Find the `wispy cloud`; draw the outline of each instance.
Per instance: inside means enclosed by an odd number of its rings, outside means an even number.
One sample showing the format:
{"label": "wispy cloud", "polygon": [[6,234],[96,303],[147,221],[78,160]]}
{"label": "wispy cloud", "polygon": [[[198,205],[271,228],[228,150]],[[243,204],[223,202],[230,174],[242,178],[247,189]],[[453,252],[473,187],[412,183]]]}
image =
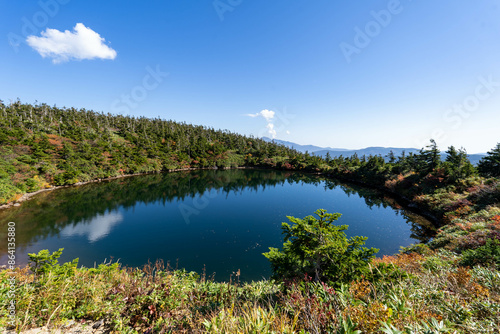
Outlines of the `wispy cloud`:
{"label": "wispy cloud", "polygon": [[270,134],[273,139],[276,138],[277,133],[275,129],[274,128],[274,124],[272,123],[268,123],[266,127],[268,129],[268,133]]}
{"label": "wispy cloud", "polygon": [[270,110],[265,109],[258,113],[254,114],[247,114],[244,116],[255,117],[263,117],[267,122],[271,122],[274,118],[275,114],[275,112]]}
{"label": "wispy cloud", "polygon": [[53,63],[59,63],[71,60],[96,59],[116,59],[117,52],[105,44],[105,39],[101,37],[98,33],[87,27],[81,23],[77,23],[72,31],[66,30],[63,32],[56,29],[47,29],[41,32],[41,36],[39,37],[32,35],[27,38],[27,43],[43,57],[47,57],[52,58]]}

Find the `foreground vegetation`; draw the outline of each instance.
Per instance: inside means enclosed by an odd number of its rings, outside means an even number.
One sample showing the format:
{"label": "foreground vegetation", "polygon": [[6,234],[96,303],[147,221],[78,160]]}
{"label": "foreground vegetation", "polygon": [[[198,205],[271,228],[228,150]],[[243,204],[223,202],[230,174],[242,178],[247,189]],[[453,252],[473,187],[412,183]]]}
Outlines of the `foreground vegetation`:
{"label": "foreground vegetation", "polygon": [[[135,172],[172,169],[170,167],[252,165],[309,171],[377,188],[400,198],[428,215],[434,216],[440,227],[435,237],[426,245],[421,244],[405,249],[398,255],[373,258],[374,250],[362,249],[363,238],[347,239],[341,233],[346,228],[333,225],[337,215],[318,211],[318,217],[290,218],[293,225],[283,224],[287,244],[282,251],[272,248],[267,255],[276,274],[273,280],[240,284],[238,272],[230,283],[218,283],[194,273],[170,270],[159,263],[142,268],[122,268],[116,263],[103,264],[96,268],[78,268],[76,261],[62,265],[56,263],[60,252],[31,254],[31,267],[16,270],[17,330],[40,326],[59,327],[71,320],[78,322],[104,320],[104,327],[118,332],[299,333],[499,333],[500,326],[500,143],[476,167],[471,165],[464,150],[448,148],[446,161],[441,161],[438,148],[433,141],[417,155],[323,158],[296,152],[280,146],[228,133],[164,121],[105,115],[85,111],[61,110],[44,106],[17,105],[1,106],[1,144],[0,193],[4,203],[27,191],[51,184],[69,184],[79,181]],[[4,269],[0,274],[0,327],[8,325],[9,283],[10,271]],[[207,146],[194,147],[208,137]]]}
{"label": "foreground vegetation", "polygon": [[[104,319],[103,326],[117,332],[158,333],[162,332],[247,333],[435,333],[461,332],[466,333],[497,333],[500,325],[498,314],[500,310],[500,272],[492,267],[478,266],[471,268],[461,265],[462,259],[453,252],[427,250],[425,254],[402,254],[372,261],[367,268],[367,275],[348,283],[342,282],[335,288],[329,284],[306,277],[300,280],[282,282],[264,281],[241,284],[233,283],[217,283],[193,273],[167,270],[159,263],[141,269],[121,268],[116,264],[102,264],[96,268],[76,268],[76,262],[60,266],[53,262],[57,254],[42,253],[35,256],[32,269],[18,269],[15,274],[17,287],[17,330],[45,326],[56,328],[64,327],[71,320],[92,325],[99,319]],[[0,276],[2,283],[2,326],[6,326],[7,317],[4,307],[7,303],[6,282],[9,276],[7,271],[1,271]],[[49,259],[50,265],[36,266],[42,258]]]}

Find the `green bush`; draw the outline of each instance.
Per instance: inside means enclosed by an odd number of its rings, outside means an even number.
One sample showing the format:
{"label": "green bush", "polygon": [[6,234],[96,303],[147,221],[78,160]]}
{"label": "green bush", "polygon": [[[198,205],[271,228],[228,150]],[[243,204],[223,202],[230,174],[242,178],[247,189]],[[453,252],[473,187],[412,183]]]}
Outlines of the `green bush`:
{"label": "green bush", "polygon": [[484,245],[475,249],[471,249],[464,252],[461,264],[467,266],[472,266],[478,264],[489,266],[491,265],[500,268],[500,241],[495,239],[488,239]]}
{"label": "green bush", "polygon": [[79,177],[80,173],[74,169],[69,169],[62,173],[60,173],[54,176],[54,183],[56,186],[69,185],[79,182],[78,175]]}
{"label": "green bush", "polygon": [[280,280],[307,279],[312,278],[316,281],[326,281],[338,286],[338,285],[359,279],[369,271],[369,261],[379,249],[361,247],[368,238],[356,236],[349,239],[343,231],[348,229],[347,225],[338,225],[331,224],[342,215],[338,213],[329,214],[324,209],[320,209],[315,212],[319,219],[309,215],[303,219],[292,217],[287,217],[293,224],[283,223],[282,228],[285,238],[282,251],[271,247],[269,252],[262,254],[270,260],[274,274],[274,278]]}
{"label": "green bush", "polygon": [[27,187],[27,191],[30,192],[34,192],[40,190],[40,186],[38,181],[37,180],[33,178],[30,178],[26,180],[25,183]]}
{"label": "green bush", "polygon": [[31,156],[27,155],[21,155],[17,157],[17,160],[23,163],[27,164],[31,164],[35,163],[35,161]]}
{"label": "green bush", "polygon": [[385,284],[390,283],[396,283],[402,280],[412,278],[412,276],[397,266],[391,263],[390,264],[384,263],[377,263],[374,265],[372,265],[372,269],[364,275],[366,280],[373,283],[381,282]]}
{"label": "green bush", "polygon": [[48,250],[42,250],[38,252],[38,254],[33,253],[29,253],[28,255],[30,259],[30,269],[37,275],[42,275],[51,272],[57,275],[63,275],[65,276],[71,274],[77,267],[79,259],[77,258],[73,260],[62,265],[58,264],[58,259],[61,255],[63,251],[63,248],[58,249],[60,250],[54,251],[51,255]]}
{"label": "green bush", "polygon": [[21,195],[23,191],[20,189],[14,186],[9,179],[4,178],[0,178],[0,204],[6,203],[11,201],[15,199],[16,196]]}

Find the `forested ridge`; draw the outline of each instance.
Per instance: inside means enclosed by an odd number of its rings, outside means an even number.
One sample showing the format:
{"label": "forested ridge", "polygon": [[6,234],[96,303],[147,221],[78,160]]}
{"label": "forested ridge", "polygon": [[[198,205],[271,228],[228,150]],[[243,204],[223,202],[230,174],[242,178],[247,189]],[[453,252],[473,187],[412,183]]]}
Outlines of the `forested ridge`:
{"label": "forested ridge", "polygon": [[[456,149],[453,145],[446,150],[446,158],[442,161],[440,152],[435,141],[431,139],[429,145],[421,149],[418,154],[402,154],[399,158],[390,153],[385,159],[381,156],[360,157],[356,155],[331,159],[328,155],[325,159],[326,166],[321,168],[324,173],[337,178],[373,186],[406,198],[423,208],[429,209],[440,221],[444,217],[460,207],[477,205],[480,210],[492,205],[497,205],[500,201],[500,143],[482,158],[477,167],[471,164],[464,149]],[[456,198],[461,198],[462,202],[456,202]],[[440,198],[431,200],[429,198]]]}
{"label": "forested ridge", "polygon": [[51,107],[45,104],[25,104],[18,101],[7,105],[0,102],[0,204],[18,199],[22,194],[53,186],[66,185],[129,174],[166,171],[175,169],[252,166],[285,168],[286,169],[304,169],[312,164],[304,160],[304,155],[287,147],[259,139],[221,130],[156,118],[150,118],[106,114],[84,109],[64,108]]}
{"label": "forested ridge", "polygon": [[[186,124],[163,119],[106,114],[83,109],[51,107],[45,104],[26,104],[19,101],[6,105],[0,101],[0,204],[15,201],[25,193],[51,187],[139,173],[157,172],[189,168],[222,168],[248,166],[319,172],[328,176],[369,185],[406,197],[415,204],[430,211],[441,221],[445,214],[450,214],[450,208],[480,204],[482,208],[499,202],[500,142],[475,167],[469,162],[466,151],[452,146],[447,149],[445,161],[441,159],[441,153],[434,140],[417,154],[409,153],[397,157],[391,153],[387,156],[354,156],[332,158],[327,154],[325,158],[300,152],[282,145],[256,138],[197,125]],[[450,205],[443,194],[447,194],[448,198],[462,198],[462,203]],[[441,196],[441,201],[430,199]]]}

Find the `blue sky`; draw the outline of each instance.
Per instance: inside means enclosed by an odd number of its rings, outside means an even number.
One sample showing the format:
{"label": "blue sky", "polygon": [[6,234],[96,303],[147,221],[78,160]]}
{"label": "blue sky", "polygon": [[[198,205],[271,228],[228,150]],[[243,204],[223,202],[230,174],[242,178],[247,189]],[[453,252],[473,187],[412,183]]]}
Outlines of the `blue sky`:
{"label": "blue sky", "polygon": [[370,146],[422,147],[433,137],[443,151],[449,145],[466,148],[469,153],[485,152],[494,147],[500,140],[500,12],[498,1],[425,1],[421,0],[359,1],[252,0],[146,1],[41,0],[37,1],[3,1],[1,5],[0,42],[0,99],[7,103],[18,98],[23,102],[92,109],[98,111],[169,119],[208,126],[254,136],[267,136],[299,143],[352,149]]}

